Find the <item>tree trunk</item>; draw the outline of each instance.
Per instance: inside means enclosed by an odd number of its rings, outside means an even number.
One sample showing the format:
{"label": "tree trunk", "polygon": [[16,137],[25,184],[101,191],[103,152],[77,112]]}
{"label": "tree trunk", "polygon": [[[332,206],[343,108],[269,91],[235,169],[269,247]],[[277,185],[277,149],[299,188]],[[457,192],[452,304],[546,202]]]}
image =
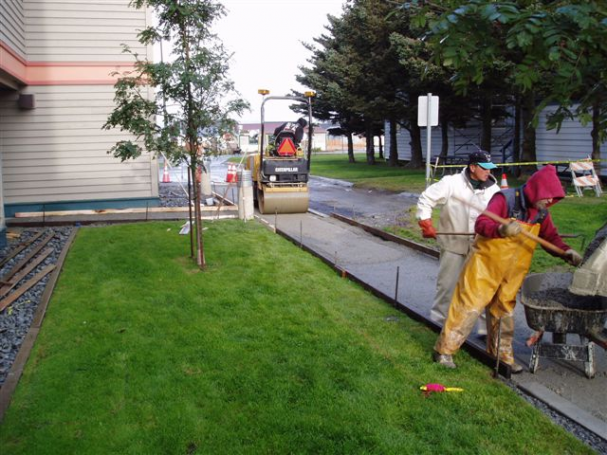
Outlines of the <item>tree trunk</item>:
{"label": "tree trunk", "polygon": [[598,160],[601,158],[600,141],[600,116],[601,110],[598,99],[593,102],[592,113],[592,129],[591,133],[592,141],[592,154],[591,158],[594,160]]}
{"label": "tree trunk", "polygon": [[492,130],[492,101],[489,94],[488,94],[482,98],[480,109],[481,119],[481,138],[480,145],[481,149],[491,154]]}
{"label": "tree trunk", "polygon": [[188,207],[189,221],[190,253],[190,258],[194,258],[195,256],[194,251],[195,251],[194,244],[195,246],[194,237],[193,221],[192,206],[193,195],[192,188],[192,172],[193,166],[191,158],[187,168],[188,170],[187,174],[188,176]]}
{"label": "tree trunk", "polygon": [[398,166],[398,155],[397,132],[397,122],[392,118],[389,122],[390,145],[389,154],[389,166]]}
{"label": "tree trunk", "polygon": [[417,112],[411,112],[409,122],[410,127],[409,131],[411,139],[410,143],[411,153],[411,159],[407,166],[408,167],[418,169],[424,167],[424,163],[422,151],[421,140],[421,130],[417,123]]}
{"label": "tree trunk", "polygon": [[378,139],[379,153],[379,157],[380,159],[384,159],[383,147],[382,138],[381,134],[378,134]]}
{"label": "tree trunk", "polygon": [[366,148],[367,164],[371,165],[375,165],[374,142],[373,144],[374,138],[373,133],[372,126],[370,121],[366,121]]}
{"label": "tree trunk", "polygon": [[[520,142],[521,134],[521,98],[520,94],[515,95],[514,118],[514,127],[513,150],[513,161],[516,163],[520,162],[521,156],[521,140]],[[513,166],[511,172],[515,177],[519,177],[521,173],[521,169],[520,166]]]}
{"label": "tree trunk", "polygon": [[445,120],[441,120],[441,134],[442,140],[440,157],[444,158],[448,156],[449,144],[449,122]]}
{"label": "tree trunk", "polygon": [[349,163],[355,163],[353,141],[352,133],[348,131],[347,135],[348,153],[348,159]]}
{"label": "tree trunk", "polygon": [[[521,161],[524,162],[536,162],[536,130],[533,126],[532,122],[536,108],[535,99],[533,93],[524,93],[522,103],[523,105],[522,114],[523,139]],[[522,166],[521,173],[530,174],[537,170],[537,165]]]}
{"label": "tree trunk", "polygon": [[[200,186],[196,178],[196,171],[198,164],[196,154],[192,152],[191,157],[192,164],[191,169],[191,175],[194,194],[194,207],[195,221],[196,243],[196,261],[199,268],[203,270],[206,268],[206,262],[204,254],[201,207]],[[196,150],[196,148],[193,140],[190,140],[190,150]],[[194,228],[190,225],[190,229]]]}

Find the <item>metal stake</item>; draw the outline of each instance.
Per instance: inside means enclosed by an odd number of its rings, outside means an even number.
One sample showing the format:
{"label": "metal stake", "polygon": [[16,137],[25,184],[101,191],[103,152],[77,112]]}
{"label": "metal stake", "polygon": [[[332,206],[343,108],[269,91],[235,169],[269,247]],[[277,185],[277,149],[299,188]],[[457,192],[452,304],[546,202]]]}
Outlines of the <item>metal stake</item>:
{"label": "metal stake", "polygon": [[398,298],[399,280],[399,276],[400,266],[397,266],[396,273],[395,295],[394,299],[397,304],[398,302]]}
{"label": "metal stake", "polygon": [[499,374],[500,355],[501,337],[501,318],[499,318],[498,321],[498,332],[497,336],[496,357],[496,361],[495,370],[493,376],[495,378],[497,378]]}

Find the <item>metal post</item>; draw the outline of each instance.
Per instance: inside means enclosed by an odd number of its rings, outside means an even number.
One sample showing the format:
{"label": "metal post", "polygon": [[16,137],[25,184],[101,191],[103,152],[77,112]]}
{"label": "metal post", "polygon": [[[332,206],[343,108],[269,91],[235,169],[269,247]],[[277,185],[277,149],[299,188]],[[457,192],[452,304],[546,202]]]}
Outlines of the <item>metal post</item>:
{"label": "metal post", "polygon": [[501,325],[502,319],[501,316],[498,320],[498,326],[496,353],[496,363],[495,367],[494,374],[493,373],[494,378],[497,378],[499,374],[500,355],[501,339]]}
{"label": "metal post", "polygon": [[427,126],[426,124],[427,132],[426,169],[426,188],[431,185],[430,178],[430,170],[431,148],[431,104],[432,94],[428,92],[427,97]]}
{"label": "metal post", "polygon": [[399,276],[400,266],[397,266],[396,273],[395,295],[394,299],[397,304],[398,302],[398,298],[399,280]]}

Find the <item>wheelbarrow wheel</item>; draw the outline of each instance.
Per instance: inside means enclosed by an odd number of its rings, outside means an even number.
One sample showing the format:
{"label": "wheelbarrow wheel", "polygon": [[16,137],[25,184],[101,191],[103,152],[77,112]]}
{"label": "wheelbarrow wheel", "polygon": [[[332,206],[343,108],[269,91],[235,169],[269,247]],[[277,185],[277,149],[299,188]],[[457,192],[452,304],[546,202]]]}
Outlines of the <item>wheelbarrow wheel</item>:
{"label": "wheelbarrow wheel", "polygon": [[534,347],[532,351],[529,363],[529,371],[534,374],[537,370],[539,363],[539,343],[534,346]]}

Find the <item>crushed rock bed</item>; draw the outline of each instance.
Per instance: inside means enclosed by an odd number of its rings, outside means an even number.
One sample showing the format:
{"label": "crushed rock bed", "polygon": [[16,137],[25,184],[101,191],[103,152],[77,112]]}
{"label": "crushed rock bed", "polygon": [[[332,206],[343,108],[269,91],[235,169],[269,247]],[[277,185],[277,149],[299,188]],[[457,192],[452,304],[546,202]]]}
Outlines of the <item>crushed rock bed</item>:
{"label": "crushed rock bed", "polygon": [[[52,271],[0,313],[0,386],[4,383],[21,345],[30,327],[46,286],[52,274]],[[30,239],[42,230],[44,230],[45,234],[40,237],[31,245],[26,248],[0,268],[0,277],[4,276],[36,246],[45,237],[46,233],[54,232],[53,238],[48,242],[44,248],[52,248],[51,254],[40,264],[20,281],[20,286],[45,267],[56,263],[72,231],[73,227],[54,227],[51,229],[35,229],[23,230],[11,228],[8,232],[15,232],[20,234],[19,238],[10,240],[6,248],[0,250],[0,260],[8,256],[15,246]],[[9,296],[16,291],[18,286],[7,295]]]}

